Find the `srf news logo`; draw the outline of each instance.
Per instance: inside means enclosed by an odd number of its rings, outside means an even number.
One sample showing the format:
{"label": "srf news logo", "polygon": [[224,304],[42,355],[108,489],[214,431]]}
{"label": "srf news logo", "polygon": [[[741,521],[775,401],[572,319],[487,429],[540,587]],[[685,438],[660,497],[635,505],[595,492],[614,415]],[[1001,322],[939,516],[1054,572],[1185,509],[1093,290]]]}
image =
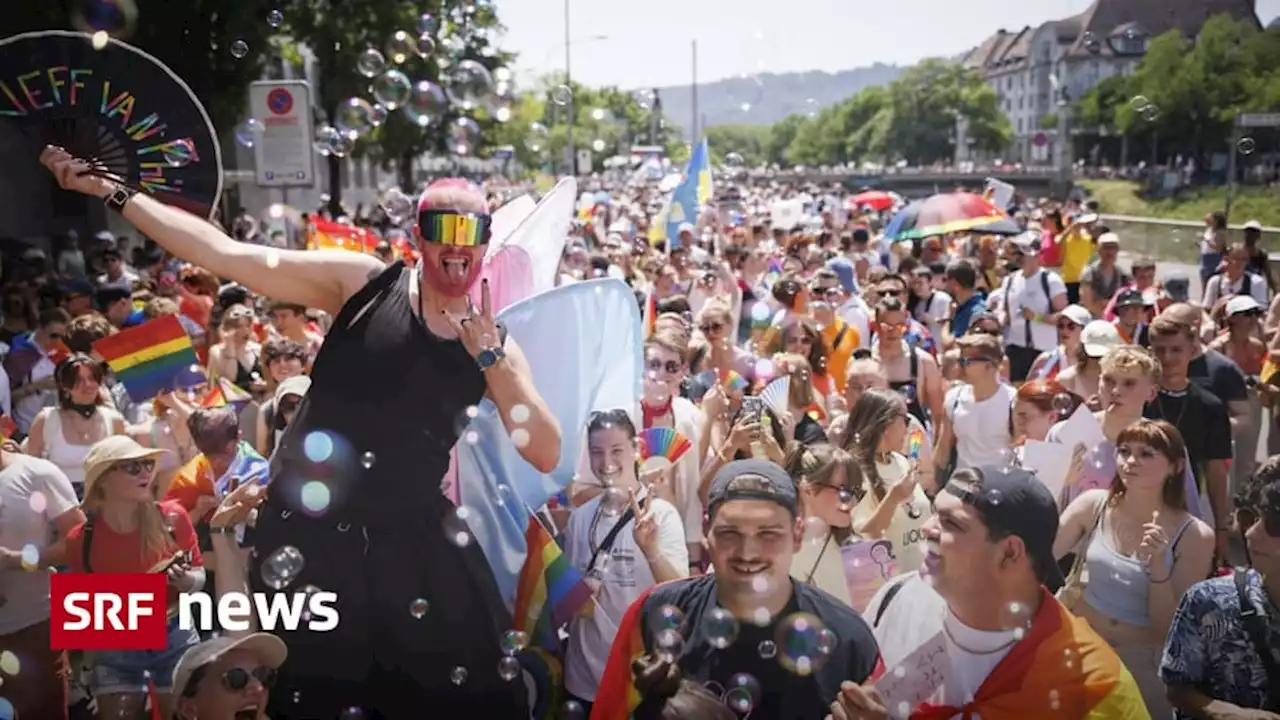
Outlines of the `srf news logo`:
{"label": "srf news logo", "polygon": [[[163,650],[167,645],[170,624],[167,614],[168,586],[163,574],[99,574],[61,573],[51,575],[51,649],[59,650]],[[177,620],[181,628],[208,631],[218,629],[234,632],[248,630],[255,624],[264,631],[306,629],[317,632],[333,631],[339,621],[335,594],[330,591],[273,595],[230,593],[221,596],[216,605],[207,593],[183,593],[179,598]]]}

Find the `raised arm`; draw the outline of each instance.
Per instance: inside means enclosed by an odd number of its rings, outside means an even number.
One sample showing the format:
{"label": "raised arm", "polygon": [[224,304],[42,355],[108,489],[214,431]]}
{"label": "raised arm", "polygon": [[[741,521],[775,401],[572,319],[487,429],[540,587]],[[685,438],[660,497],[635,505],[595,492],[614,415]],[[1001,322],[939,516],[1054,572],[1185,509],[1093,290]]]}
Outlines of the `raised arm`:
{"label": "raised arm", "polygon": [[[333,314],[373,276],[385,268],[375,257],[344,251],[309,251],[281,250],[253,244],[237,242],[203,219],[139,193],[124,204],[123,215],[138,230],[175,256],[209,270],[217,276],[235,281],[262,295],[319,309]],[[65,150],[50,146],[41,154],[41,161],[54,175],[61,187],[105,200],[120,187],[116,182],[93,175],[81,174],[88,169],[87,163],[71,156]]]}

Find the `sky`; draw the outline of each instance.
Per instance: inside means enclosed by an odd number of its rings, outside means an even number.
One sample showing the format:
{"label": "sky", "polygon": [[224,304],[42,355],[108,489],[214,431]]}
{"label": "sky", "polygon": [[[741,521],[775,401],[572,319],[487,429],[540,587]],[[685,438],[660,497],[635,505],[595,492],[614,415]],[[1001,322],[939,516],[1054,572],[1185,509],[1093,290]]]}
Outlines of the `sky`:
{"label": "sky", "polygon": [[[1011,30],[1081,13],[1093,0],[705,0],[497,0],[499,18],[509,28],[500,46],[519,55],[517,66],[522,76],[565,71],[565,36],[569,38],[571,74],[574,80],[592,86],[614,85],[625,89],[693,83],[693,41],[697,41],[697,77],[700,84],[745,73],[820,70],[832,72],[880,63],[908,65],[926,57],[955,55],[974,46],[1000,28]],[[1257,13],[1264,24],[1280,15],[1280,0],[1256,0]],[[566,2],[570,27],[566,34]]]}

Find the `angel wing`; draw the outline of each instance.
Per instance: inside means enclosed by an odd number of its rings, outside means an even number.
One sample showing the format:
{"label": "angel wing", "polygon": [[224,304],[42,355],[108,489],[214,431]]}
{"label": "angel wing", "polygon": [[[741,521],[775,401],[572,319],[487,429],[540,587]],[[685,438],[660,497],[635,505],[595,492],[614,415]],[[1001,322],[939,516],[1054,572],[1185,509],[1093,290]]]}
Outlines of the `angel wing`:
{"label": "angel wing", "polygon": [[530,260],[533,276],[533,294],[540,293],[555,287],[558,269],[567,239],[569,225],[574,216],[577,197],[577,184],[574,178],[564,178],[537,205],[533,212],[522,222],[508,238],[507,245],[523,248]]}
{"label": "angel wing", "polygon": [[512,234],[534,211],[537,205],[531,196],[526,194],[513,199],[494,212],[491,219],[491,238],[486,254],[486,259],[494,255],[499,250],[505,247]]}
{"label": "angel wing", "polygon": [[552,473],[543,475],[521,458],[492,401],[484,400],[466,433],[476,432],[476,443],[460,443],[457,448],[460,500],[470,511],[469,527],[486,555],[508,608],[513,606],[518,577],[527,552],[524,537],[530,509],[540,507],[554,494],[566,487],[578,468],[583,444],[582,431],[592,410],[638,407],[641,383],[642,349],[640,314],[629,286],[615,279],[602,279],[561,286],[517,304],[498,314],[529,360],[535,386],[562,427],[560,462]]}

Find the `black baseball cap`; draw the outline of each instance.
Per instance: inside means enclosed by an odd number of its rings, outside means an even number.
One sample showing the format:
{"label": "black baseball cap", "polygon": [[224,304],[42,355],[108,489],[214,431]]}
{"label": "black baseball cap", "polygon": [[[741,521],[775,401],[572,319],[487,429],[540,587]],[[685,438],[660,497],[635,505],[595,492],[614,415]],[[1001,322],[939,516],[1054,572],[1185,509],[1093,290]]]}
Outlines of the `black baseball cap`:
{"label": "black baseball cap", "polygon": [[1060,587],[1064,582],[1053,551],[1053,547],[1059,523],[1058,506],[1053,495],[1033,473],[1023,468],[985,466],[956,470],[944,490],[975,509],[993,537],[1017,536],[1022,540],[1041,584],[1052,587]]}
{"label": "black baseball cap", "polygon": [[1119,292],[1116,297],[1115,306],[1118,309],[1124,307],[1140,307],[1146,305],[1146,301],[1141,291],[1135,288],[1131,287]]}
{"label": "black baseball cap", "polygon": [[[720,504],[732,500],[765,500],[775,502],[787,509],[794,517],[798,511],[798,495],[795,483],[787,472],[775,463],[758,459],[744,459],[730,462],[718,470],[711,483],[708,494],[708,515],[713,518]],[[750,478],[759,482],[737,483],[742,478]]]}

